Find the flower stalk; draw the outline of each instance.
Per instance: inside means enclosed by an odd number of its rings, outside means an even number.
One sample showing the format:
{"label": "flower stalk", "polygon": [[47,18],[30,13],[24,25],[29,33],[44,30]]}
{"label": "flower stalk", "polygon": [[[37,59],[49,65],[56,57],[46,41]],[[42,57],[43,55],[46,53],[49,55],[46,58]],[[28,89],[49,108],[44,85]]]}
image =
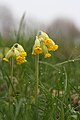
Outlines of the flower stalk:
{"label": "flower stalk", "polygon": [[35,57],[35,63],[36,61],[35,70],[36,82],[36,98],[38,95],[38,88],[39,76],[39,55],[38,53]]}
{"label": "flower stalk", "polygon": [[14,61],[12,56],[11,61],[11,70],[10,77],[10,81],[11,85],[10,83],[9,94],[12,95],[13,95],[13,91],[14,93],[15,94],[13,82],[13,73]]}
{"label": "flower stalk", "polygon": [[11,80],[13,85],[13,68],[14,64],[13,61],[14,63],[13,58],[12,56],[11,65]]}

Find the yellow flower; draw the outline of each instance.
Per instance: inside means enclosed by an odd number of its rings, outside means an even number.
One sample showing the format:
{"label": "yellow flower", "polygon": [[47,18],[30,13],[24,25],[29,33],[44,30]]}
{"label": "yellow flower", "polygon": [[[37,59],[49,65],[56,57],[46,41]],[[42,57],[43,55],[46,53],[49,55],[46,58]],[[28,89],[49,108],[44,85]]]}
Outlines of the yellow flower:
{"label": "yellow flower", "polygon": [[5,58],[2,59],[8,62],[8,60],[11,56],[12,58],[13,56],[14,60],[15,58],[18,64],[22,64],[22,63],[26,62],[25,56],[26,58],[27,54],[24,50],[22,46],[17,43],[15,43],[7,53],[5,57]]}
{"label": "yellow flower", "polygon": [[32,55],[34,55],[44,53],[45,57],[46,58],[51,56],[51,54],[47,52],[50,51],[54,51],[58,49],[58,45],[56,45],[54,41],[51,39],[49,37],[45,32],[41,31],[39,31],[36,37],[35,43],[33,47]]}
{"label": "yellow flower", "polygon": [[33,47],[32,55],[41,54],[42,52],[41,44],[40,41],[36,35],[36,38],[35,43]]}
{"label": "yellow flower", "polygon": [[4,61],[8,62],[9,60],[7,58],[3,58]]}
{"label": "yellow flower", "polygon": [[25,52],[21,52],[20,55],[22,57],[26,57],[27,55],[27,53]]}
{"label": "yellow flower", "polygon": [[50,51],[54,51],[58,49],[58,45],[52,45],[48,47],[49,52]]}
{"label": "yellow flower", "polygon": [[21,64],[27,62],[24,57],[19,56],[16,58],[17,64]]}
{"label": "yellow flower", "polygon": [[37,54],[41,54],[42,52],[42,48],[38,47],[34,48],[34,53]]}
{"label": "yellow flower", "polygon": [[50,45],[52,44],[52,40],[50,39],[45,39],[44,41],[45,45],[49,46]]}
{"label": "yellow flower", "polygon": [[51,57],[51,54],[50,53],[46,53],[44,57],[45,58]]}

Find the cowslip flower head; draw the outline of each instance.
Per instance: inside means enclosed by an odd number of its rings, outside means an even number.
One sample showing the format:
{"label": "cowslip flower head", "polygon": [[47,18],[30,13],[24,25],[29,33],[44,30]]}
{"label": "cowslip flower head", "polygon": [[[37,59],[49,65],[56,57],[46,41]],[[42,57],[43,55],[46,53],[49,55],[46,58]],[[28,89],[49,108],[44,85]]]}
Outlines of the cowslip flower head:
{"label": "cowslip flower head", "polygon": [[43,53],[42,52],[42,50],[39,39],[38,39],[36,35],[35,45],[34,43],[32,54],[34,55],[39,54]]}
{"label": "cowslip flower head", "polygon": [[6,54],[4,59],[3,57],[3,59],[4,61],[9,62],[9,58],[11,58],[11,57],[15,59],[17,63],[17,64],[21,64],[27,61],[25,58],[27,55],[27,54],[24,50],[22,46],[17,43],[16,42]]}
{"label": "cowslip flower head", "polygon": [[54,51],[58,49],[58,45],[56,45],[54,41],[44,32],[43,31],[39,31],[36,37],[35,44],[34,43],[32,54],[34,55],[43,53],[44,54],[44,58],[51,57],[51,53],[50,55],[49,51]]}

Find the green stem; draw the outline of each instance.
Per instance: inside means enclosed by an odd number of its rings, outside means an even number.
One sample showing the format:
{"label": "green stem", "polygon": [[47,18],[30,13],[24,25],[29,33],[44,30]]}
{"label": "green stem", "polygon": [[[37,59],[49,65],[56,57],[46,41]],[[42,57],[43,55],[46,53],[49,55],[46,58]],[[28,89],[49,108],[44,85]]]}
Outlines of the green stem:
{"label": "green stem", "polygon": [[11,84],[10,87],[10,91],[9,91],[11,96],[12,94],[13,96],[13,62],[14,62],[12,57],[11,62],[11,73],[9,74],[11,74],[10,78],[11,82],[10,80]]}
{"label": "green stem", "polygon": [[10,64],[11,70],[10,68],[11,71],[9,81],[10,81],[9,94],[9,108],[10,110],[11,102],[11,97],[13,94],[13,88],[14,90],[13,85],[13,58],[11,58],[11,66]]}
{"label": "green stem", "polygon": [[14,67],[13,62],[14,62],[13,59],[12,57],[11,64],[11,80],[13,85],[13,65]]}
{"label": "green stem", "polygon": [[36,64],[35,69],[36,81],[36,98],[38,95],[38,83],[39,77],[38,79],[39,71],[39,55],[36,55],[36,60],[35,58]]}

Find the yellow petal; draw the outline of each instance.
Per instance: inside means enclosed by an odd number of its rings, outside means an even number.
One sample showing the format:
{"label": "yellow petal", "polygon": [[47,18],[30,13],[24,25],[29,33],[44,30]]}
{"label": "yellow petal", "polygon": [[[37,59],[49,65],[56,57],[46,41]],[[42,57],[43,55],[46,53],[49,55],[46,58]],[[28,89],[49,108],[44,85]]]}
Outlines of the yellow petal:
{"label": "yellow petal", "polygon": [[44,57],[45,58],[51,57],[51,54],[50,53],[46,53]]}
{"label": "yellow petal", "polygon": [[20,55],[22,57],[26,57],[27,55],[27,53],[25,52],[21,52]]}
{"label": "yellow petal", "polygon": [[58,49],[58,45],[52,45],[48,47],[49,52],[50,51],[54,51]]}
{"label": "yellow petal", "polygon": [[21,64],[27,62],[27,59],[26,61],[25,57],[18,56],[16,59],[17,64]]}
{"label": "yellow petal", "polygon": [[39,54],[43,53],[42,52],[42,48],[38,47],[37,46],[34,50],[34,53]]}
{"label": "yellow petal", "polygon": [[[45,45],[49,45],[48,46],[52,44],[53,43],[51,39],[45,39],[44,41]],[[54,44],[55,44],[55,43],[54,42]]]}
{"label": "yellow petal", "polygon": [[3,58],[4,61],[8,62],[10,61],[6,58]]}

